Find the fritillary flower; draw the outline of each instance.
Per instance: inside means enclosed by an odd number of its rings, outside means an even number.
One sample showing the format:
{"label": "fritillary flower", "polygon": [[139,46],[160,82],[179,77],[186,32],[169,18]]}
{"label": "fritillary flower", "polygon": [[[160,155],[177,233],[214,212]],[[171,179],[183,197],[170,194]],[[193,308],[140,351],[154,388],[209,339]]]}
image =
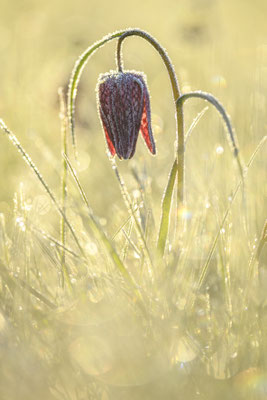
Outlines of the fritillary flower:
{"label": "fritillary flower", "polygon": [[130,159],[134,155],[139,132],[141,130],[142,135],[149,150],[152,154],[156,154],[156,150],[151,127],[151,118],[149,92],[146,85],[144,75],[134,72],[111,72],[100,76],[97,90],[99,98],[99,111],[108,147],[112,157],[116,154],[121,159]]}

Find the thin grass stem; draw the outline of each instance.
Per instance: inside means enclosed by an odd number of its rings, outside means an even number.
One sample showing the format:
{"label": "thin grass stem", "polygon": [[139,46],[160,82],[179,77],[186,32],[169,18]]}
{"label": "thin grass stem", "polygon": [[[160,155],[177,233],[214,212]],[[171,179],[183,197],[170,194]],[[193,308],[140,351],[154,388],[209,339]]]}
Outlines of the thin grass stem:
{"label": "thin grass stem", "polygon": [[239,152],[239,148],[237,139],[229,117],[226,112],[224,107],[222,105],[214,96],[209,93],[204,92],[200,91],[194,91],[196,92],[191,92],[181,95],[176,103],[181,105],[190,98],[200,98],[205,100],[212,104],[217,110],[221,115],[226,125],[229,136],[231,147],[232,147],[234,156],[237,162],[241,178],[243,177],[244,170],[243,163],[240,157]]}
{"label": "thin grass stem", "polygon": [[[197,291],[199,291],[203,283],[207,273],[209,266],[211,260],[213,255],[221,233],[222,228],[223,228],[233,204],[239,191],[243,184],[244,179],[246,179],[248,170],[251,166],[257,154],[267,140],[267,136],[265,136],[260,142],[253,153],[249,160],[249,161],[244,169],[245,173],[242,178],[237,185],[231,197],[230,203],[225,212],[219,227],[216,235],[212,244],[206,261],[202,269],[198,282],[196,286]],[[190,308],[193,308],[195,301],[193,298]]]}
{"label": "thin grass stem", "polygon": [[134,289],[136,295],[137,295],[138,299],[142,301],[142,296],[132,276],[124,265],[113,246],[110,240],[109,240],[99,224],[96,220],[93,214],[86,195],[81,185],[76,172],[67,156],[68,155],[63,154],[66,161],[71,174],[77,186],[83,200],[87,208],[89,218],[83,218],[84,225],[88,224],[91,230],[102,244],[103,244],[115,266],[120,271],[122,275],[127,281]]}
{"label": "thin grass stem", "polygon": [[207,105],[206,107],[203,108],[202,111],[199,112],[192,122],[187,132],[186,131],[185,140],[185,145],[186,145],[192,133],[192,132],[197,125],[200,120],[204,115],[208,109]]}
{"label": "thin grass stem", "polygon": [[[67,123],[68,125],[66,105],[64,95],[64,91],[61,86],[58,91],[60,106],[61,133],[61,141],[62,153],[68,154],[67,143]],[[60,228],[60,232],[62,245],[61,252],[62,284],[63,289],[64,287],[65,278],[70,288],[71,286],[71,282],[68,271],[66,263],[66,254],[65,250],[66,240],[66,225],[65,220],[61,215]],[[61,203],[62,211],[66,217],[67,188],[67,165],[66,160],[62,156],[61,189]]]}
{"label": "thin grass stem", "polygon": [[45,181],[38,169],[20,143],[17,138],[7,127],[4,122],[0,118],[0,127],[7,135],[12,144],[13,144],[22,156],[23,159],[35,174],[54,204],[56,208],[60,215],[64,218],[65,222],[69,229],[82,255],[85,256],[85,254],[81,246],[74,230],[64,213],[57,200],[55,196],[52,192],[48,185]]}
{"label": "thin grass stem", "polygon": [[34,233],[37,234],[38,234],[47,240],[54,244],[61,249],[65,248],[64,249],[65,253],[68,253],[74,257],[84,261],[87,259],[82,259],[81,256],[65,245],[64,245],[55,238],[50,235],[44,231],[40,229],[35,226],[32,226],[31,228]]}
{"label": "thin grass stem", "polygon": [[131,201],[131,199],[126,186],[125,183],[120,175],[118,168],[114,159],[111,158],[112,168],[114,171],[120,187],[123,199],[124,199],[125,205],[130,214],[133,219],[134,220],[136,229],[139,236],[143,251],[149,263],[150,272],[149,270],[150,275],[152,274],[153,266],[153,265],[150,253],[148,248],[147,245],[142,228],[139,223],[138,219]]}
{"label": "thin grass stem", "polygon": [[14,295],[14,293],[17,288],[19,289],[23,289],[27,291],[33,296],[43,303],[51,309],[55,309],[58,307],[35,289],[31,287],[28,283],[23,280],[19,278],[15,278],[11,276],[8,270],[1,260],[0,261],[0,273],[3,279],[9,288],[10,292]]}
{"label": "thin grass stem", "polygon": [[170,216],[171,204],[175,181],[177,173],[177,160],[175,159],[172,166],[169,176],[168,181],[163,197],[161,209],[161,219],[158,237],[157,244],[157,248],[160,258],[164,255],[169,228]]}

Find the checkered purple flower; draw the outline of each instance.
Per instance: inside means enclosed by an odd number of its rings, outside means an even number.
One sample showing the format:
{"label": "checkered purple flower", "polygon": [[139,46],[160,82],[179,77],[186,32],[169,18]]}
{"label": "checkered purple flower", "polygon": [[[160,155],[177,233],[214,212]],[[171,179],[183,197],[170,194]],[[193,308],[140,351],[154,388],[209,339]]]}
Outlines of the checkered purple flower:
{"label": "checkered purple flower", "polygon": [[98,86],[99,106],[99,110],[109,150],[113,157],[116,153],[120,159],[128,159],[132,158],[135,152],[138,135],[140,130],[148,148],[152,154],[156,154],[156,150],[151,127],[151,118],[149,92],[146,85],[144,75],[134,72],[111,72],[100,76]]}

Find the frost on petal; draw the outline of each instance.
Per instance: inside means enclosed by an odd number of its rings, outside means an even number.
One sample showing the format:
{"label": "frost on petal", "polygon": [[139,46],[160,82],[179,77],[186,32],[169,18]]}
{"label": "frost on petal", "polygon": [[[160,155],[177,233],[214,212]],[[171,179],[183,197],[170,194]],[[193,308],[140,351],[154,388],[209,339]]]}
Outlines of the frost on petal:
{"label": "frost on petal", "polygon": [[140,129],[143,137],[146,143],[148,148],[152,154],[156,154],[156,149],[152,131],[151,124],[151,117],[150,106],[149,95],[147,89],[148,88],[145,88],[144,95],[144,103],[143,112],[142,116]]}
{"label": "frost on petal", "polygon": [[110,152],[113,157],[116,153],[115,147],[114,146],[110,138],[107,130],[105,126],[104,127],[104,128],[106,139],[108,146]]}
{"label": "frost on petal", "polygon": [[100,84],[99,87],[99,99],[100,115],[105,134],[106,139],[109,150],[112,156],[116,155],[115,144],[114,135],[112,131],[111,116],[111,95],[113,88],[112,81],[108,80],[107,81]]}
{"label": "frost on petal", "polygon": [[144,89],[142,80],[141,80],[137,78],[133,81],[131,97],[131,110],[132,108],[131,117],[131,124],[133,132],[133,134],[131,138],[130,145],[131,150],[130,153],[129,158],[132,158],[134,154],[136,149],[136,145],[140,128],[143,109]]}
{"label": "frost on petal", "polygon": [[111,72],[108,74],[102,75],[100,79],[100,83],[98,87],[100,116],[101,118],[109,151],[113,155],[117,154],[119,158],[128,159],[134,156],[139,130],[141,129],[143,136],[148,147],[152,154],[155,154],[155,146],[152,134],[150,112],[149,96],[143,75],[133,72]]}

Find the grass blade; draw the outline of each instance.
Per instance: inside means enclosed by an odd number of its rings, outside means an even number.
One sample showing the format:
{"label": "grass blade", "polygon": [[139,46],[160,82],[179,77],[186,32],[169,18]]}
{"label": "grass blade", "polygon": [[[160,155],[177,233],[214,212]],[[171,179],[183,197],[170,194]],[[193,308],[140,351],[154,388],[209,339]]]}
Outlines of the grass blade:
{"label": "grass blade", "polygon": [[20,143],[17,138],[7,127],[4,122],[0,118],[0,127],[7,135],[12,144],[13,144],[22,156],[23,159],[29,166],[35,174],[54,204],[55,207],[64,220],[70,231],[82,255],[85,256],[85,254],[81,246],[74,230],[63,211],[51,190],[39,171],[38,169]]}
{"label": "grass blade", "polygon": [[35,289],[33,288],[26,282],[21,279],[12,277],[9,272],[5,265],[0,261],[0,273],[2,277],[9,289],[13,296],[16,289],[24,289],[26,290],[33,296],[43,303],[51,309],[55,309],[58,307]]}
{"label": "grass blade", "polygon": [[[134,287],[137,293],[137,286],[133,279],[133,277],[131,276],[121,260],[113,246],[110,240],[109,240],[99,224],[96,220],[93,214],[87,198],[85,193],[81,185],[76,172],[72,166],[68,158],[64,153],[64,157],[66,161],[71,174],[78,188],[83,200],[87,207],[88,213],[89,218],[82,217],[85,226],[89,225],[91,230],[99,241],[103,244],[115,266],[121,273],[128,282]],[[140,292],[138,291],[139,298],[141,298]]]}
{"label": "grass blade", "polygon": [[[199,291],[202,285],[209,267],[210,262],[219,239],[221,230],[223,228],[228,216],[231,209],[233,203],[243,183],[243,179],[241,179],[237,185],[231,197],[231,201],[224,215],[214,240],[212,244],[206,261],[202,269],[197,285],[197,290]],[[258,152],[267,140],[267,136],[265,136],[260,142],[253,153],[246,167],[246,176],[247,174],[248,170],[251,166]],[[194,300],[192,303],[192,308],[194,304]],[[245,176],[244,176],[245,179],[247,177]]]}
{"label": "grass blade", "polygon": [[[162,258],[164,254],[166,243],[169,227],[169,223],[171,207],[171,203],[174,186],[177,172],[177,164],[175,160],[172,166],[171,171],[169,175],[167,186],[164,193],[162,202],[161,211],[161,219],[158,237],[157,247],[158,253]],[[199,121],[208,109],[206,106],[196,117],[189,128],[185,137],[185,144],[186,144],[193,130]]]}
{"label": "grass blade", "polygon": [[144,233],[136,215],[136,211],[133,206],[131,199],[124,181],[121,176],[119,172],[118,168],[114,159],[110,158],[111,163],[120,187],[123,199],[127,209],[129,212],[131,217],[133,218],[138,235],[140,240],[140,244],[145,255],[149,263],[150,267],[149,273],[152,275],[153,264],[151,258],[151,256],[149,252],[145,238]]}
{"label": "grass blade", "polygon": [[192,132],[200,120],[206,112],[208,109],[207,105],[206,107],[203,108],[202,111],[199,112],[192,122],[185,136],[185,144],[186,146],[187,142],[190,137]]}
{"label": "grass blade", "polygon": [[[61,87],[58,91],[60,106],[61,133],[61,139],[62,153],[67,154],[67,122],[68,124],[67,117],[66,106],[63,88]],[[69,287],[71,287],[71,283],[66,263],[65,244],[66,246],[66,226],[65,219],[61,216],[60,230],[62,246],[61,251],[62,285],[63,289],[64,287],[65,278]],[[67,187],[67,165],[65,160],[63,156],[62,161],[62,166],[61,189],[61,194],[62,198],[61,199],[63,212],[66,216]]]}
{"label": "grass blade", "polygon": [[177,160],[175,159],[172,166],[171,171],[169,175],[167,186],[164,193],[162,202],[161,213],[161,219],[158,237],[157,249],[161,258],[164,254],[169,227],[170,214],[171,208],[171,204],[174,187],[177,171]]}
{"label": "grass blade", "polygon": [[212,95],[208,93],[200,91],[194,91],[196,92],[191,92],[181,95],[179,99],[177,100],[177,104],[182,104],[190,98],[200,98],[205,100],[212,104],[218,111],[221,115],[226,125],[229,136],[231,147],[232,147],[234,156],[237,162],[241,178],[243,177],[243,163],[240,157],[239,153],[239,149],[237,139],[233,128],[230,119],[221,103]]}

